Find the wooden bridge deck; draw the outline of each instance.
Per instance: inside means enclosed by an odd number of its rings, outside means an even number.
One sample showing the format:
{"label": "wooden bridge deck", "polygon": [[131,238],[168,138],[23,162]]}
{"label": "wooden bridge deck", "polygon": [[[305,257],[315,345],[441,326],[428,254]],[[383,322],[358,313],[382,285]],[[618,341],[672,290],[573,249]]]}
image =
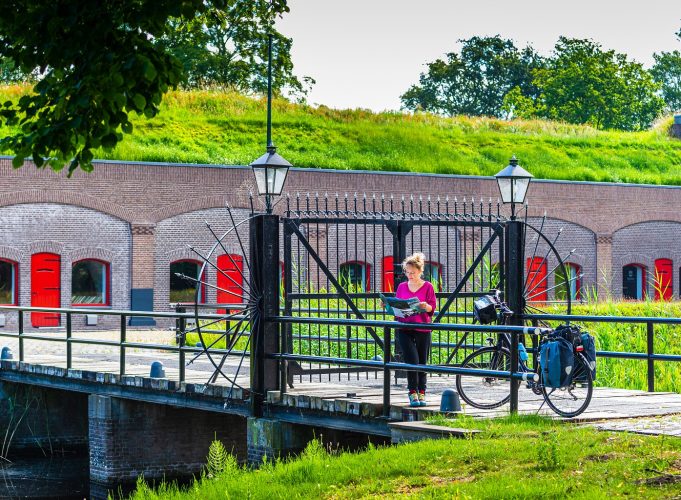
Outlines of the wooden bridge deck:
{"label": "wooden bridge deck", "polygon": [[[294,377],[294,388],[288,388],[283,396],[276,390],[268,394],[268,402],[273,406],[290,410],[306,410],[321,417],[327,414],[366,417],[380,417],[384,414],[383,401],[383,382],[381,373],[370,372],[339,375],[324,375],[320,382],[319,376]],[[594,421],[681,414],[681,395],[676,393],[649,393],[641,391],[597,387],[590,406],[578,419],[584,421]],[[407,403],[405,379],[392,380],[390,418],[394,420],[420,420],[439,410],[440,397],[444,389],[455,387],[453,377],[433,376],[429,378],[428,407],[411,409]],[[72,369],[100,373],[119,373],[119,349],[113,346],[73,344]],[[174,353],[128,348],[126,356],[126,374],[148,379],[151,362],[160,361],[164,364],[167,380],[179,380],[178,356]],[[25,343],[25,362],[30,364],[66,368],[64,343],[28,340]],[[519,396],[519,413],[539,413],[556,416],[543,402],[543,398],[522,387]],[[203,357],[186,367],[186,384],[206,384],[213,370],[212,365]],[[153,331],[128,331],[129,342],[173,342],[174,332]],[[473,416],[490,417],[509,414],[507,405],[494,410],[479,410],[464,406],[465,413]],[[248,389],[249,363],[246,357],[236,379],[238,385]],[[240,358],[229,358],[223,368],[228,377],[235,374]],[[73,335],[85,338],[116,338],[105,332],[86,332]],[[18,359],[18,343],[14,339],[2,338],[0,344],[10,346]],[[220,376],[213,386],[231,386],[230,382]]]}

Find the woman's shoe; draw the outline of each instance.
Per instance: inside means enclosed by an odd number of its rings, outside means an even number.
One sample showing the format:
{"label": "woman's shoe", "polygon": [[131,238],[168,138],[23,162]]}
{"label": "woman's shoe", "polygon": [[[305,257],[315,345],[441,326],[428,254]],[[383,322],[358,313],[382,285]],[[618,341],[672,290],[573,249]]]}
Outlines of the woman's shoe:
{"label": "woman's shoe", "polygon": [[412,407],[417,407],[421,406],[418,394],[415,392],[410,392],[408,396],[409,400],[409,405]]}
{"label": "woman's shoe", "polygon": [[418,396],[419,406],[423,407],[427,406],[426,400],[425,397],[425,392],[422,391],[418,393]]}

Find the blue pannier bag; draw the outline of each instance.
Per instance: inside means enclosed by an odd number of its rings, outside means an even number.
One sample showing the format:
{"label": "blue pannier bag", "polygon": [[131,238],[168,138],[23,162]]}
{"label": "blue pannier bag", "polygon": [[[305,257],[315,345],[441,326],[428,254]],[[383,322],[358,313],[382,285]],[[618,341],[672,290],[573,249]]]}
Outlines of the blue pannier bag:
{"label": "blue pannier bag", "polygon": [[550,388],[556,388],[568,386],[572,381],[572,375],[574,363],[574,359],[573,344],[564,338],[560,337],[551,337],[546,342],[542,344],[540,352],[540,362],[542,375],[543,385]]}
{"label": "blue pannier bag", "polygon": [[[581,334],[581,343],[583,347],[582,353],[588,364],[590,369],[593,380],[596,380],[596,351],[594,337],[588,333],[585,332]],[[586,377],[580,377],[585,379],[582,381],[586,381]]]}

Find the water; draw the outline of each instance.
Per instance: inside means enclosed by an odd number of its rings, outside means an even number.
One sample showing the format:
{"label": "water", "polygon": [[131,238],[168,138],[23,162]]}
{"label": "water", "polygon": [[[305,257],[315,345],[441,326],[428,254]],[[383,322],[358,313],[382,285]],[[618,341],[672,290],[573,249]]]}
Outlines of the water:
{"label": "water", "polygon": [[10,463],[0,461],[0,499],[57,499],[82,499],[90,497],[89,473],[89,460],[87,456],[72,456],[59,457],[17,459]]}

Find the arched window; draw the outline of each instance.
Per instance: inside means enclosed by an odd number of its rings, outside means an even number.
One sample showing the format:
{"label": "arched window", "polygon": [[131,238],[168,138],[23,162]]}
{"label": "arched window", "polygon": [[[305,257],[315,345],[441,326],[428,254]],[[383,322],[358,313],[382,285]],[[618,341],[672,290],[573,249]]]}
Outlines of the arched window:
{"label": "arched window", "polygon": [[646,271],[645,266],[633,263],[635,264],[629,264],[623,267],[623,298],[628,299],[641,300],[645,298],[646,292]]}
{"label": "arched window", "polygon": [[[204,277],[198,277],[201,271],[202,263],[198,261],[189,259],[175,261],[170,264],[170,303],[178,303],[195,302],[196,298],[196,291],[198,283],[190,279],[182,278],[180,275],[202,281]],[[199,303],[205,302],[205,296],[206,292],[205,287],[201,286],[199,296]]]}
{"label": "arched window", "polygon": [[442,264],[432,261],[426,261],[424,266],[423,279],[432,283],[435,291],[438,292],[442,290]]}
{"label": "arched window", "polygon": [[0,259],[0,305],[18,305],[18,264],[12,260]]}
{"label": "arched window", "polygon": [[655,273],[653,277],[654,296],[655,300],[671,300],[672,296],[673,280],[672,281],[673,267],[672,259],[655,259]]}
{"label": "arched window", "polygon": [[87,306],[94,305],[103,306],[110,305],[110,264],[104,261],[93,259],[85,259],[73,263],[72,270],[72,284],[71,303],[75,306]]}
{"label": "arched window", "polygon": [[572,263],[565,263],[565,271],[567,274],[564,273],[561,265],[556,269],[555,280],[555,296],[556,300],[566,300],[569,295],[571,300],[581,300],[581,268],[579,265]]}
{"label": "arched window", "polygon": [[370,290],[370,265],[361,261],[350,261],[340,265],[339,282],[343,287],[352,289],[353,292],[365,292]]}
{"label": "arched window", "polygon": [[545,302],[548,300],[547,285],[547,264],[546,259],[538,257],[527,258],[526,264],[527,282],[526,290],[528,302]]}
{"label": "arched window", "polygon": [[235,254],[224,254],[217,257],[217,267],[223,272],[218,272],[217,277],[217,304],[236,304],[243,303],[244,288],[243,279],[243,259],[241,255]]}

